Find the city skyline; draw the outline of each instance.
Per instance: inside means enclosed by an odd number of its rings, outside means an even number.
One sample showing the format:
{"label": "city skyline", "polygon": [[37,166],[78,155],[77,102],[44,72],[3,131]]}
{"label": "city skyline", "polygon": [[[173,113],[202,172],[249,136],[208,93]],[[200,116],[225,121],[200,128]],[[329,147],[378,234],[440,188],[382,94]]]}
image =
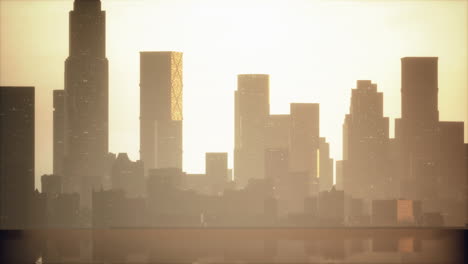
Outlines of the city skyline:
{"label": "city skyline", "polygon": [[[341,127],[344,116],[348,112],[349,97],[347,97],[354,85],[356,80],[368,79],[377,84],[379,91],[384,93],[384,116],[390,117],[390,134],[393,138],[394,124],[394,119],[398,118],[401,86],[399,82],[400,66],[400,58],[407,56],[439,56],[439,66],[440,70],[439,77],[439,104],[440,120],[455,121],[465,121],[465,143],[467,139],[466,94],[467,89],[466,82],[466,76],[460,73],[467,69],[466,58],[466,50],[461,52],[458,61],[444,52],[440,54],[432,54],[439,49],[435,48],[432,51],[428,48],[424,51],[406,53],[390,59],[382,57],[376,60],[382,60],[382,67],[396,74],[374,72],[371,58],[362,64],[367,65],[358,68],[362,75],[354,73],[352,68],[347,68],[345,63],[351,63],[348,56],[343,58],[342,70],[348,73],[327,71],[329,65],[339,62],[340,53],[326,62],[325,69],[316,68],[304,69],[303,64],[311,63],[316,66],[320,66],[320,60],[312,63],[313,55],[308,53],[290,54],[291,58],[283,57],[282,50],[274,47],[268,47],[266,52],[260,52],[258,56],[251,56],[254,50],[259,51],[260,46],[253,44],[252,50],[245,46],[236,48],[230,47],[225,50],[227,55],[231,50],[238,55],[244,52],[249,55],[240,56],[244,63],[234,60],[225,61],[229,66],[231,61],[235,66],[228,67],[228,71],[223,73],[212,80],[208,80],[209,76],[221,73],[211,68],[206,69],[198,79],[194,78],[194,74],[200,74],[200,70],[196,70],[196,64],[200,62],[196,58],[197,53],[205,50],[198,51],[194,48],[183,49],[185,45],[173,46],[184,53],[184,97],[184,170],[190,172],[198,172],[203,171],[203,159],[206,152],[228,152],[229,167],[232,168],[234,129],[234,118],[222,121],[226,130],[218,126],[214,127],[205,126],[213,118],[230,116],[234,117],[234,99],[233,92],[237,84],[235,80],[237,74],[246,73],[267,73],[271,77],[271,114],[288,114],[289,103],[298,102],[320,103],[320,136],[326,137],[331,149],[332,157],[336,160],[340,160],[341,139]],[[12,74],[11,70],[19,69],[14,66],[10,68],[6,66],[11,56],[18,56],[18,63],[22,62],[21,55],[10,52],[13,47],[8,42],[17,40],[18,36],[13,37],[4,25],[9,25],[2,21],[1,42],[1,58],[0,85],[29,85],[36,86],[37,104],[36,116],[37,122],[36,136],[38,136],[36,147],[36,187],[39,180],[40,175],[52,172],[52,122],[52,90],[61,89],[57,81],[43,80],[31,83],[22,81],[21,77],[30,74],[25,69]],[[135,91],[139,90],[138,79],[128,80],[118,83],[119,70],[130,68],[117,55],[114,60],[109,53],[110,69],[110,79],[109,90],[111,95],[109,100],[110,104],[110,132],[109,136],[110,152],[128,152],[132,160],[138,159],[138,110],[134,111],[130,105],[124,104],[122,100],[131,100],[138,109],[138,95]],[[119,9],[118,2],[123,6],[126,1],[103,1],[103,8],[107,13],[108,19],[120,19],[120,25],[124,19],[111,17],[124,10]],[[290,66],[276,68],[272,66],[261,65],[260,60],[264,63],[273,63],[272,59],[264,57],[269,52],[276,52],[274,57],[278,56],[282,65],[292,61]],[[5,16],[7,21],[14,21],[4,13],[5,7],[10,7],[11,13],[15,13],[14,1],[1,1],[2,20]],[[169,47],[170,42],[166,39],[164,44],[151,46],[147,44],[142,45],[150,50],[175,50]],[[251,29],[243,27],[251,34],[262,25],[268,22],[274,22],[277,17],[267,17],[266,21],[254,23]],[[242,9],[246,7],[242,3],[237,6],[238,11],[244,10],[247,14],[247,18],[251,19],[255,17],[256,4],[252,9]],[[211,13],[203,8],[203,4],[199,6],[190,4],[188,8],[180,6],[184,14],[192,10]],[[279,9],[282,3],[276,2],[266,9],[269,13],[278,15]],[[324,79],[318,79],[317,85],[313,85],[309,92],[303,92],[310,89],[307,83],[313,83],[314,77],[308,77],[311,75],[316,76],[325,75]],[[65,56],[60,58],[62,66],[56,65],[59,73],[53,78],[60,79],[63,75],[63,63]],[[290,68],[297,73],[280,76],[278,69]],[[111,40],[117,40],[112,29],[118,25],[113,25],[108,21],[108,30]],[[328,82],[330,83],[331,91],[322,94],[320,86]],[[212,4],[213,11],[227,9],[221,4]],[[465,61],[458,66],[452,68],[450,62],[461,61],[465,56]],[[172,11],[176,11],[173,4],[160,4]],[[459,82],[448,82],[449,76],[455,76],[459,78]],[[115,52],[115,46],[108,40],[107,49]],[[67,9],[64,13],[66,16],[71,8],[72,1],[68,4],[64,4]],[[271,37],[271,28],[266,27],[265,37]],[[125,105],[124,109],[127,113],[117,111],[118,105]],[[460,30],[451,33],[462,36],[467,31]],[[451,9],[457,3],[446,3],[446,9]],[[216,96],[218,102],[211,102],[207,96]],[[327,52],[333,51],[333,48],[340,50],[335,42]],[[448,99],[452,96],[458,98],[459,104]],[[203,85],[199,86],[203,80],[208,83],[208,88],[203,88]],[[344,32],[336,24],[334,32]],[[207,133],[202,140],[196,136],[201,133]],[[67,44],[67,37],[56,42]],[[207,62],[216,63],[213,57],[208,57]],[[220,109],[218,111],[209,111],[204,107]],[[49,88],[44,88],[48,82],[55,83]],[[332,40],[333,36],[325,34],[325,39]],[[466,11],[460,11],[462,17],[466,18]],[[130,55],[130,48],[126,56],[138,56],[138,53]],[[58,49],[66,50],[69,45],[64,45]],[[280,91],[285,91],[293,95],[286,96]],[[249,35],[255,40],[259,40],[259,36]],[[223,48],[215,49],[215,54],[223,50]],[[46,30],[48,34],[54,34],[53,30]],[[344,79],[338,82],[333,81],[334,78]],[[140,1],[136,6],[142,5],[146,1]],[[58,4],[54,2],[53,6],[59,10]],[[343,91],[342,96],[335,93],[339,91]],[[325,61],[326,57],[323,56],[318,58]],[[119,144],[125,138],[131,139]],[[427,39],[423,35],[419,41]],[[122,124],[117,124],[117,120],[121,120]],[[7,60],[3,55],[8,53]],[[453,70],[452,75],[446,72]],[[175,27],[183,27],[176,23]],[[9,38],[8,36],[12,36],[11,40],[4,40]],[[138,74],[138,66],[134,70]],[[124,39],[124,33],[119,37]],[[293,25],[300,21],[293,21]],[[449,50],[445,46],[442,50]],[[197,126],[206,128],[201,130]],[[221,138],[228,142],[221,142]],[[155,43],[153,40],[146,43]],[[373,72],[368,75],[364,72]],[[131,9],[125,13],[130,14]],[[7,34],[5,39],[2,34]],[[248,63],[253,63],[249,68]],[[372,46],[372,40],[368,45]],[[57,56],[63,56],[57,52]],[[198,144],[207,145],[202,147]],[[248,40],[249,34],[245,36]],[[226,89],[233,86],[233,89]],[[142,22],[146,17],[138,22]],[[176,36],[174,39],[180,40]],[[356,59],[361,59],[356,55]],[[213,87],[223,87],[222,89]],[[211,135],[206,132],[211,131]],[[211,39],[207,36],[206,40]],[[334,106],[337,110],[333,111]],[[392,87],[388,86],[393,83]]]}

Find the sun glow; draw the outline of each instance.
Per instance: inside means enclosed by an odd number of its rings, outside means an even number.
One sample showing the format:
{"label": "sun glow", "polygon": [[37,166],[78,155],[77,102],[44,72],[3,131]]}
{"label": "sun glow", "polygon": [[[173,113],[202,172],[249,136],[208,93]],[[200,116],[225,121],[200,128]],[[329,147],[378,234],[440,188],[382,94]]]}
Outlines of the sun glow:
{"label": "sun glow", "polygon": [[[230,167],[232,167],[234,128],[234,93],[237,73],[270,73],[270,104],[272,114],[288,113],[290,102],[303,102],[320,103],[320,134],[329,141],[332,158],[341,159],[343,118],[349,110],[349,93],[358,79],[369,79],[378,85],[378,90],[384,92],[384,114],[392,119],[400,116],[400,58],[406,56],[439,56],[439,108],[441,120],[465,121],[465,142],[468,138],[467,89],[467,2],[449,1],[345,1],[191,1],[121,1],[103,0],[102,5],[107,15],[107,56],[109,60],[110,122],[110,152],[128,152],[132,159],[139,159],[139,51],[171,50],[183,52],[184,169],[189,172],[204,172],[204,152],[229,152]],[[37,146],[36,175],[50,173],[52,166],[52,100],[52,89],[63,89],[63,69],[68,50],[68,13],[72,7],[72,1],[0,1],[1,22],[0,43],[0,85],[35,85],[37,90]],[[390,128],[393,137],[393,119]],[[46,57],[48,65],[42,64]]]}

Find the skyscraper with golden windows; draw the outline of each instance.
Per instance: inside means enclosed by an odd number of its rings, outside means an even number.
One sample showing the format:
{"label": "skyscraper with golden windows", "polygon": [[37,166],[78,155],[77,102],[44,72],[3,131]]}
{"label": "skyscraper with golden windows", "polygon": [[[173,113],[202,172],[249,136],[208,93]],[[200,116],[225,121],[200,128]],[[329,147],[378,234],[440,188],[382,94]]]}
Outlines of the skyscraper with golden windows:
{"label": "skyscraper with golden windows", "polygon": [[182,169],[182,122],[183,118],[182,103],[182,93],[183,83],[182,76],[182,52],[161,51],[159,52],[140,52],[140,158],[144,161],[145,170],[156,168],[178,168]]}

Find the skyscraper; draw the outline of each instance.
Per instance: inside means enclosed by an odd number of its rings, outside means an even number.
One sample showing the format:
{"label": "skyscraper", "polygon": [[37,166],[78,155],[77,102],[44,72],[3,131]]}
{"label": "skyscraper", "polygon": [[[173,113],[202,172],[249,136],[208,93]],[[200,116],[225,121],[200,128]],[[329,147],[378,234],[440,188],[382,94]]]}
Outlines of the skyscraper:
{"label": "skyscraper", "polygon": [[28,215],[29,207],[34,190],[35,148],[35,94],[34,87],[0,87],[0,229],[19,229],[26,228],[29,220]]}
{"label": "skyscraper", "polygon": [[439,154],[439,134],[438,123],[439,119],[438,106],[438,57],[406,57],[401,59],[401,119],[396,119],[395,130],[395,134],[400,150],[400,173],[402,176],[401,193],[403,197],[411,199],[427,199],[437,197],[436,184],[437,177],[440,173]]}
{"label": "skyscraper", "polygon": [[182,90],[183,86],[182,69],[182,52],[140,52],[140,155],[145,167],[145,171],[156,168],[177,168],[182,169],[182,122],[183,118],[182,105]]}
{"label": "skyscraper", "polygon": [[396,193],[391,183],[397,182],[395,180],[390,182],[389,178],[391,175],[388,170],[388,153],[389,131],[389,119],[383,116],[383,93],[377,91],[377,85],[368,80],[358,80],[356,89],[352,90],[350,109],[350,113],[346,115],[343,127],[343,169],[344,191],[354,198],[366,199],[368,201],[375,199],[385,199],[394,198],[390,195]]}
{"label": "skyscraper", "polygon": [[290,134],[290,172],[305,172],[311,177],[317,177],[317,168],[318,164],[317,159],[317,151],[319,147],[319,104],[309,103],[291,103],[290,108],[291,121]]}
{"label": "skyscraper", "polygon": [[74,0],[74,8],[69,15],[70,30],[69,35],[69,56],[65,63],[65,159],[64,188],[65,192],[78,192],[81,196],[82,207],[91,207],[91,189],[96,188],[101,184],[103,176],[107,173],[105,167],[105,162],[108,151],[108,63],[105,50],[105,11],[101,11],[101,2],[97,0]]}
{"label": "skyscraper", "polygon": [[429,126],[433,124],[439,120],[438,103],[438,57],[405,57],[401,59],[401,92],[402,98],[401,111],[402,119],[405,119],[417,121],[414,125],[421,128]]}
{"label": "skyscraper", "polygon": [[64,90],[54,90],[53,93],[53,174],[63,176],[64,156],[64,139],[65,119],[65,115],[64,108],[65,100],[64,98],[65,94]]}
{"label": "skyscraper", "polygon": [[241,188],[246,185],[249,179],[254,178],[264,178],[265,133],[265,128],[269,115],[269,76],[265,74],[242,74],[238,76],[238,88],[235,92],[235,139],[234,162],[234,170],[235,180]]}
{"label": "skyscraper", "polygon": [[466,173],[466,165],[463,160],[463,122],[440,122],[438,108],[438,57],[408,57],[401,59],[402,65],[402,118],[396,120],[396,137],[399,154],[399,169],[402,176],[401,189],[401,194],[404,198],[422,201],[426,212],[441,212],[444,218],[444,223],[451,226],[464,226],[466,218],[466,201],[465,197]]}

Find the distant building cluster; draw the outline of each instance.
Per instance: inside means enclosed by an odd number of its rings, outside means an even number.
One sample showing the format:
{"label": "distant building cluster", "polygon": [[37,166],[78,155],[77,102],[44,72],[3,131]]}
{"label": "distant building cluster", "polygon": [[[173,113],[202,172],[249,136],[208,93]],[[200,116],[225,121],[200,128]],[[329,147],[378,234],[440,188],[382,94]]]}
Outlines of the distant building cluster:
{"label": "distant building cluster", "polygon": [[[269,74],[241,74],[237,76],[237,89],[234,94],[235,106],[234,169],[228,168],[228,153],[206,153],[205,174],[190,174],[182,171],[183,83],[183,57],[181,52],[162,51],[140,52],[140,160],[131,161],[126,153],[113,154],[108,152],[108,107],[109,103],[108,66],[105,50],[105,15],[100,2],[75,0],[70,16],[70,51],[65,63],[65,89],[53,91],[53,174],[41,176],[42,192],[34,188],[34,134],[35,114],[34,87],[0,87],[0,229],[42,228],[181,227],[256,227],[369,226],[463,226],[467,223],[468,173],[468,144],[464,143],[464,123],[439,121],[438,104],[438,57],[406,57],[401,59],[401,95],[402,117],[395,122],[395,138],[389,138],[389,118],[383,115],[383,94],[377,90],[377,85],[368,80],[359,80],[352,91],[350,109],[343,122],[343,160],[335,162],[330,156],[329,143],[320,133],[320,108],[318,103],[291,103],[289,115],[270,115],[269,90]],[[332,180],[336,167],[336,183]]]}

